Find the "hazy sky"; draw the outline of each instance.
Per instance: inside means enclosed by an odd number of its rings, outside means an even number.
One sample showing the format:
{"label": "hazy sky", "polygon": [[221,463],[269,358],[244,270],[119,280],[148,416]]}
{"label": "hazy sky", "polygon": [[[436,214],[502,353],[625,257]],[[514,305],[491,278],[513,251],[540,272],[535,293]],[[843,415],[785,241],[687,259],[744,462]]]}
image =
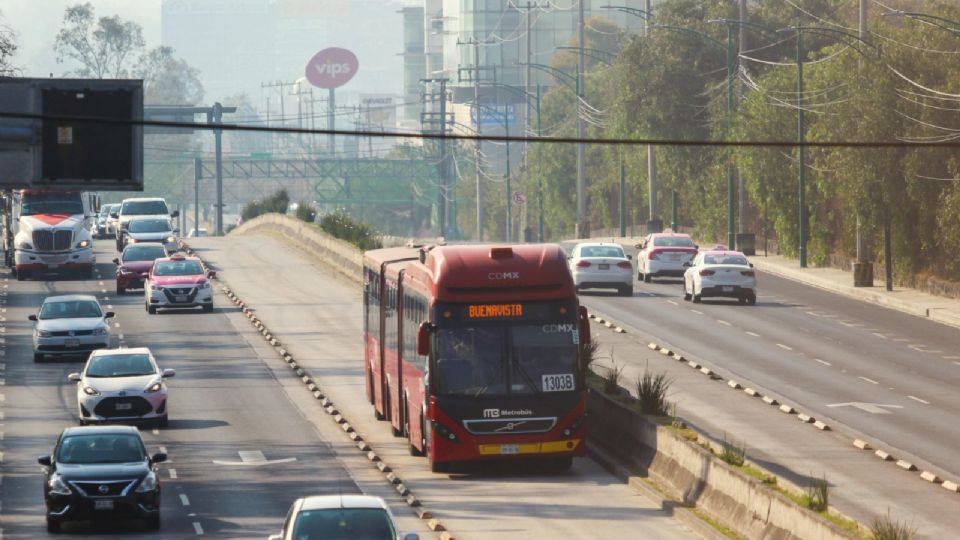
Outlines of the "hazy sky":
{"label": "hazy sky", "polygon": [[[1,0],[0,5],[0,13],[4,24],[16,32],[19,49],[13,63],[22,69],[24,76],[47,77],[51,72],[56,76],[61,76],[72,67],[56,63],[56,56],[53,50],[55,37],[61,26],[64,11],[67,6],[84,2],[77,0]],[[94,6],[96,16],[106,16],[119,15],[122,19],[135,21],[143,27],[148,49],[160,45],[160,10],[161,0],[86,0]]]}

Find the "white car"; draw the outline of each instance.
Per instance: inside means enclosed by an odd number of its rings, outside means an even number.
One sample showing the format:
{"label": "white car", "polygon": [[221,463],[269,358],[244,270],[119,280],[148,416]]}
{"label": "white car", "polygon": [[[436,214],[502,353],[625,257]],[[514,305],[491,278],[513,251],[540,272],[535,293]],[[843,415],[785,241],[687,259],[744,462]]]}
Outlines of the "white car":
{"label": "white car", "polygon": [[301,497],[295,501],[288,512],[280,534],[268,536],[268,540],[288,540],[311,539],[341,540],[419,540],[419,534],[411,532],[403,535],[399,532],[392,514],[384,500],[380,497],[365,495],[325,495]]}
{"label": "white car", "polygon": [[37,315],[29,315],[28,319],[35,322],[33,341],[34,361],[39,362],[47,355],[82,355],[97,349],[108,348],[111,334],[107,319],[114,317],[114,312],[104,312],[96,298],[91,295],[64,295],[46,297]]}
{"label": "white car", "polygon": [[110,421],[128,421],[151,420],[165,428],[168,422],[168,392],[165,379],[176,375],[173,369],[160,370],[150,350],[145,347],[93,351],[90,356],[82,373],[70,373],[68,379],[77,383],[78,416],[81,424]]}
{"label": "white car", "polygon": [[641,243],[635,246],[640,250],[637,255],[637,275],[639,280],[650,283],[654,277],[683,277],[686,269],[686,263],[690,262],[698,252],[698,247],[687,234],[667,232],[649,234]]}
{"label": "white car", "polygon": [[178,241],[177,234],[180,232],[174,228],[170,220],[165,218],[136,218],[129,221],[127,228],[126,240],[127,244],[145,243],[145,242],[162,244],[168,253],[178,250]]}
{"label": "white car", "polygon": [[208,230],[205,228],[198,228],[200,229],[193,228],[188,232],[188,237],[192,238],[197,237],[205,237],[209,236]]}
{"label": "white car", "polygon": [[700,252],[688,266],[684,276],[684,299],[699,303],[702,298],[717,297],[736,298],[742,304],[755,305],[757,297],[757,282],[753,266],[742,253],[723,249]]}
{"label": "white car", "polygon": [[206,269],[198,257],[186,257],[181,254],[175,254],[167,258],[155,259],[144,286],[145,296],[145,309],[150,314],[155,314],[159,308],[187,308],[202,307],[204,312],[212,312],[214,308],[212,286],[209,280],[215,277],[215,272]]}
{"label": "white car", "polygon": [[621,245],[613,243],[579,243],[573,249],[569,258],[569,268],[578,292],[584,289],[601,288],[616,289],[620,295],[633,296],[633,270],[630,256],[625,253]]}
{"label": "white car", "polygon": [[116,245],[117,251],[121,251],[126,243],[125,237],[130,220],[136,217],[149,217],[161,219],[169,219],[177,217],[179,214],[176,210],[171,214],[164,198],[130,198],[123,200],[120,206],[119,211],[110,213],[110,216],[118,220],[116,234]]}

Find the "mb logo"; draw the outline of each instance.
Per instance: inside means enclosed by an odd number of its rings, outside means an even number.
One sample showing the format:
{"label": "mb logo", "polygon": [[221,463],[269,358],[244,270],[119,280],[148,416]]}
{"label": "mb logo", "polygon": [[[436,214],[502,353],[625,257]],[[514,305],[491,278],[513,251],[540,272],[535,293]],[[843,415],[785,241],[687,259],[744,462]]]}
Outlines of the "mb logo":
{"label": "mb logo", "polygon": [[499,418],[500,416],[500,410],[495,408],[496,409],[484,409],[483,412],[483,417],[486,418]]}

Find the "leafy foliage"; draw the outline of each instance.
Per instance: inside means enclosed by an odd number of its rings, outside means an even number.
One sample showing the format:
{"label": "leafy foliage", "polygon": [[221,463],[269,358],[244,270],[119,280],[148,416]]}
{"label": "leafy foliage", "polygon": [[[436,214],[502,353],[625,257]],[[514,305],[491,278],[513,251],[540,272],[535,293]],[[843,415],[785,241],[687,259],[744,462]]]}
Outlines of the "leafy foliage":
{"label": "leafy foliage", "polygon": [[[16,35],[13,30],[5,26],[0,26],[0,76],[14,76],[19,72],[11,63],[11,59],[18,49],[18,45],[16,41]],[[0,13],[0,19],[2,19],[2,13]]]}
{"label": "leafy foliage", "polygon": [[241,217],[245,222],[260,215],[270,213],[286,213],[290,201],[288,193],[282,189],[262,201],[254,200],[245,205],[241,212]]}
{"label": "leafy foliage", "polygon": [[163,104],[169,105],[180,104],[200,104],[204,96],[204,90],[200,77],[199,70],[190,66],[185,60],[175,57],[173,48],[165,46],[159,46],[149,51],[141,57],[134,74],[144,80],[144,101],[146,105]]}
{"label": "leafy foliage", "polygon": [[311,203],[302,201],[297,205],[295,214],[297,218],[303,221],[311,223],[315,221],[317,214],[317,208]]}
{"label": "leafy foliage", "polygon": [[142,27],[135,22],[122,20],[119,16],[95,18],[93,5],[88,2],[67,7],[64,14],[63,27],[57,34],[54,45],[58,62],[71,61],[79,65],[76,74],[81,77],[96,78],[127,78],[131,73],[131,64],[145,47]]}
{"label": "leafy foliage", "polygon": [[356,221],[346,214],[342,212],[336,212],[327,215],[322,218],[320,226],[324,231],[333,236],[351,243],[363,251],[384,247],[379,236],[369,225]]}

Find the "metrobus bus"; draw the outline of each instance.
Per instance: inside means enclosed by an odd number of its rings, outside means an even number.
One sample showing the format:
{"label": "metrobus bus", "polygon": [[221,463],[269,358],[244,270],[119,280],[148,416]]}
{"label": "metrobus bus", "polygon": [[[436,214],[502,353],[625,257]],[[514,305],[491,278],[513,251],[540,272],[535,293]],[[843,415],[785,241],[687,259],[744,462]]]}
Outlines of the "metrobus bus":
{"label": "metrobus bus", "polygon": [[363,254],[366,393],[378,419],[388,421],[395,435],[407,438],[411,454],[428,456],[433,472],[443,472],[462,462],[528,458],[547,460],[557,468],[569,468],[573,457],[585,455],[586,388],[580,367],[581,346],[590,342],[587,310],[579,305],[564,252],[555,243],[504,246],[472,245],[377,249]]}

